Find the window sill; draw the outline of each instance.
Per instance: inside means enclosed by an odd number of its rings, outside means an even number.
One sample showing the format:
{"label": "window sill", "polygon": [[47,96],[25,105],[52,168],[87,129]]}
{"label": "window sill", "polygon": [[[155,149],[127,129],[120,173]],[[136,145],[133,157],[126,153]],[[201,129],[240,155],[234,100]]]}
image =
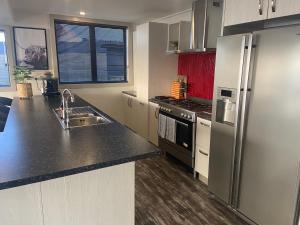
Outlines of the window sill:
{"label": "window sill", "polygon": [[15,87],[11,85],[12,86],[0,86],[0,93],[3,92],[16,92],[16,88]]}
{"label": "window sill", "polygon": [[59,84],[59,88],[62,89],[66,88],[75,89],[93,88],[100,88],[117,87],[126,87],[134,85],[130,82],[123,82],[121,83],[90,83],[72,84]]}

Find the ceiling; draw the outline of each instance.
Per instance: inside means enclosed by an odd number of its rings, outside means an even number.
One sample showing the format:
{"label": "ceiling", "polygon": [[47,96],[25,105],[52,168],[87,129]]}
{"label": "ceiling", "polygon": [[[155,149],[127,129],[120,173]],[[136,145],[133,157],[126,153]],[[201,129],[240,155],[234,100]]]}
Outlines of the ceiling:
{"label": "ceiling", "polygon": [[90,18],[110,20],[138,23],[155,19],[162,17],[188,9],[190,9],[193,0],[0,0],[1,7],[0,8],[0,14],[2,18],[13,18],[17,12],[21,12],[41,14],[57,14],[73,16],[79,16],[79,12],[82,11],[87,12],[85,17]]}

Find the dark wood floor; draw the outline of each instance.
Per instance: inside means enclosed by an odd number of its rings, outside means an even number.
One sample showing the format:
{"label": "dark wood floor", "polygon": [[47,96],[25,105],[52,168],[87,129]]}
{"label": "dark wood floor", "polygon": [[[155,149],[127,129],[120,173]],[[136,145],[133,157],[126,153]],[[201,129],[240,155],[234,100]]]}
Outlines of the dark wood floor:
{"label": "dark wood floor", "polygon": [[207,190],[207,186],[196,180],[194,180],[192,174],[187,172],[184,167],[171,159],[166,160],[165,158],[160,157],[144,160],[136,162],[136,225],[246,225],[241,221],[235,215],[223,206],[211,198]]}

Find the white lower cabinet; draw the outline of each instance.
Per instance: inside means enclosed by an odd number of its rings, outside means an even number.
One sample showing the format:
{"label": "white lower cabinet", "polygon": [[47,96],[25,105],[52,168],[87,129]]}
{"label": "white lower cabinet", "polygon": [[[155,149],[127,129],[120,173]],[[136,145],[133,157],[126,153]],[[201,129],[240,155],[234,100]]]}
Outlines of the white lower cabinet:
{"label": "white lower cabinet", "polygon": [[129,128],[141,136],[145,138],[149,137],[148,136],[148,103],[143,102],[139,100],[135,97],[132,97],[125,94],[123,94],[124,117],[124,124]]}
{"label": "white lower cabinet", "polygon": [[149,141],[157,146],[158,146],[158,119],[159,109],[159,105],[155,103],[149,102],[149,107],[148,105],[149,111]]}
{"label": "white lower cabinet", "polygon": [[37,184],[32,184],[8,189],[0,190],[0,225],[43,225],[43,214],[41,196],[40,187],[40,183],[35,183]]}
{"label": "white lower cabinet", "polygon": [[44,216],[44,225],[119,225],[134,225],[134,179],[135,163],[131,163],[133,162],[119,165],[60,178],[47,181],[41,183],[41,188]]}
{"label": "white lower cabinet", "polygon": [[0,225],[134,225],[134,220],[135,210],[134,206],[135,198],[135,162],[127,163],[82,173],[18,187],[8,189],[0,190]]}
{"label": "white lower cabinet", "polygon": [[204,152],[199,146],[196,146],[196,164],[195,162],[196,167],[196,171],[198,172],[200,176],[199,178],[206,183],[207,183],[208,178],[209,164],[209,154]]}
{"label": "white lower cabinet", "polygon": [[196,142],[195,163],[195,170],[199,175],[199,179],[205,183],[207,184],[208,180],[209,164],[210,144],[211,128],[211,121],[206,120],[201,118],[197,118]]}
{"label": "white lower cabinet", "polygon": [[124,117],[124,124],[128,127],[133,130],[136,130],[135,124],[134,112],[135,104],[134,97],[131,97],[127,95],[123,94],[123,99]]}

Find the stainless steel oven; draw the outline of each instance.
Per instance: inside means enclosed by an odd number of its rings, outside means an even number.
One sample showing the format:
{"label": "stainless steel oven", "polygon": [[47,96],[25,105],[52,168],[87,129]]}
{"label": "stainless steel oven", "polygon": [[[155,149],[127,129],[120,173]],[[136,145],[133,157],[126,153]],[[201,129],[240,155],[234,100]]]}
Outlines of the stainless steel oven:
{"label": "stainless steel oven", "polygon": [[173,156],[192,168],[194,168],[194,163],[195,135],[195,129],[196,123],[183,118],[180,118],[162,110],[159,111],[160,115],[163,115],[169,118],[171,118],[175,120],[175,140],[174,142],[170,141],[165,137],[159,137],[159,146],[161,150]]}

